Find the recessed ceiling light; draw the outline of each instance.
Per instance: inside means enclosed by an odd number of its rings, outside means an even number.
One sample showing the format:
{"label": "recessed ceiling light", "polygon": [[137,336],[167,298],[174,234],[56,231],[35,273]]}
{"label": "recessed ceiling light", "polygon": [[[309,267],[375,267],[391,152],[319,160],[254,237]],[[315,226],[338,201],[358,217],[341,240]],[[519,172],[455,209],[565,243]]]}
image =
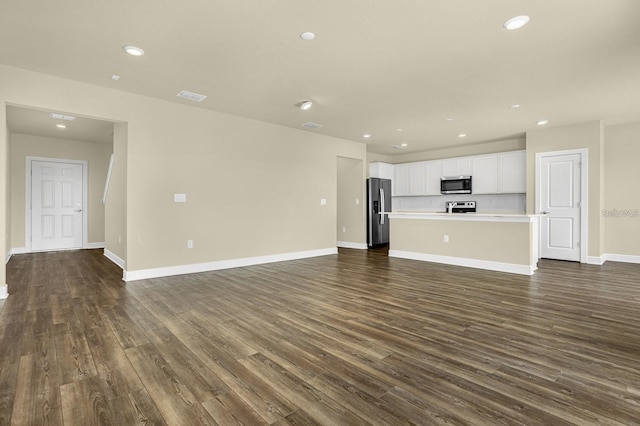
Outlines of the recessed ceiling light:
{"label": "recessed ceiling light", "polygon": [[112,80],[117,81],[120,79],[120,75],[114,74],[112,76]]}
{"label": "recessed ceiling light", "polygon": [[458,136],[459,138],[463,138],[467,136],[467,134],[465,133],[462,133],[458,134]]}
{"label": "recessed ceiling light", "polygon": [[395,130],[399,132],[402,132],[404,130],[401,128],[396,128]]}
{"label": "recessed ceiling light", "polygon": [[60,124],[56,124],[56,127],[60,129],[65,129],[66,127],[66,125],[64,124],[58,123]]}
{"label": "recessed ceiling light", "polygon": [[314,39],[315,38],[315,34],[311,32],[304,32],[300,34],[300,37],[304,40],[309,41]]}
{"label": "recessed ceiling light", "polygon": [[128,54],[134,56],[141,56],[145,54],[144,50],[138,47],[130,45],[125,45],[124,47],[123,45],[123,50]]}
{"label": "recessed ceiling light", "polygon": [[511,109],[515,109],[520,108],[521,105],[519,104],[514,104],[510,105],[510,107]]}
{"label": "recessed ceiling light", "polygon": [[449,122],[454,120],[452,119],[454,118],[445,118],[445,121],[449,121]]}
{"label": "recessed ceiling light", "polygon": [[401,147],[407,147],[408,145],[408,143],[404,142],[402,144],[401,142]]}
{"label": "recessed ceiling light", "polygon": [[362,137],[365,138],[371,138],[372,135],[370,134],[363,134]]}
{"label": "recessed ceiling light", "polygon": [[530,19],[529,16],[523,15],[519,16],[517,16],[510,19],[505,22],[504,21],[503,27],[508,30],[513,30],[518,29],[522,27],[528,23]]}
{"label": "recessed ceiling light", "polygon": [[549,121],[545,119],[546,120],[540,120],[535,123],[540,126],[545,125],[549,122]]}
{"label": "recessed ceiling light", "polygon": [[320,128],[323,126],[321,125],[316,123],[310,122],[306,122],[308,123],[303,123],[302,126],[303,126],[310,129],[315,129]]}
{"label": "recessed ceiling light", "polygon": [[310,101],[306,100],[308,101],[302,101],[299,106],[301,110],[308,110],[312,107],[313,103],[314,102]]}

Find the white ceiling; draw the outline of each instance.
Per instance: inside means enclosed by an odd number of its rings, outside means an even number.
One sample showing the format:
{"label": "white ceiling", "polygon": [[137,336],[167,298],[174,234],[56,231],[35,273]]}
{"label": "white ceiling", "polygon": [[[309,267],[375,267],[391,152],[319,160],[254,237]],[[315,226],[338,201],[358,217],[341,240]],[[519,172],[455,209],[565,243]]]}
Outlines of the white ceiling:
{"label": "white ceiling", "polygon": [[[26,134],[52,138],[66,139],[102,143],[113,143],[113,122],[74,116],[72,121],[52,118],[50,111],[30,109],[12,106],[7,106],[7,123],[9,130],[13,133]],[[67,127],[61,130],[55,126],[58,124],[63,124]]]}
{"label": "white ceiling", "polygon": [[[601,119],[611,123],[640,120],[640,0],[374,0],[189,0],[175,1],[139,0],[85,1],[7,0],[0,2],[0,61],[9,65],[301,129],[304,122],[317,122],[324,127],[309,131],[367,143],[370,153],[400,154],[518,136],[535,127],[538,120],[548,118],[550,127]],[[501,26],[506,19],[524,13],[532,19],[523,29],[508,31]],[[175,97],[181,89],[204,94],[209,98],[198,104]],[[143,57],[128,57],[121,48],[130,43],[147,51]],[[304,98],[315,102],[313,109],[303,112],[293,106]],[[316,39],[306,42],[298,36],[305,31],[315,32]],[[403,142],[410,144],[402,150],[390,147]],[[122,76],[118,82],[111,79],[112,73]],[[368,140],[361,138],[366,132],[374,135]]]}

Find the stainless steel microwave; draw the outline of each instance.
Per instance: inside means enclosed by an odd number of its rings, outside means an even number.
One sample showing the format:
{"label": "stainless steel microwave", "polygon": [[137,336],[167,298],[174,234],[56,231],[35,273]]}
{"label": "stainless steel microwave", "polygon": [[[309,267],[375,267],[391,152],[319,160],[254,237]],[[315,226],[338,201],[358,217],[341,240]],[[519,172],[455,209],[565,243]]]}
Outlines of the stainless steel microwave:
{"label": "stainless steel microwave", "polygon": [[441,177],[441,194],[472,194],[472,176],[451,176],[449,177]]}

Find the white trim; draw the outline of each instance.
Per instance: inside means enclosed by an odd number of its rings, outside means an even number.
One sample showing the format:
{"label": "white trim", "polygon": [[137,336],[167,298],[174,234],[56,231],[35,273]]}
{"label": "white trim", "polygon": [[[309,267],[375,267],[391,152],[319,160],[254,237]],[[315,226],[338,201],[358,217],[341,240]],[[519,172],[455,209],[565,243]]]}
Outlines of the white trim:
{"label": "white trim", "polygon": [[524,265],[507,263],[447,256],[436,255],[413,252],[394,250],[389,250],[389,257],[393,257],[414,260],[468,267],[495,271],[512,273],[524,275],[533,275],[538,266],[532,265]]}
{"label": "white trim", "polygon": [[8,296],[8,288],[7,284],[4,284],[0,285],[0,300],[2,299],[6,299]]}
{"label": "white trim", "polygon": [[607,260],[606,255],[601,255],[603,256],[588,256],[587,261],[588,264],[597,265],[603,265],[606,261]]}
{"label": "white trim", "polygon": [[640,264],[640,256],[634,255],[612,254],[604,254],[603,256],[606,261],[612,261],[630,263]]}
{"label": "white trim", "polygon": [[105,248],[105,242],[94,242],[90,243],[87,243],[85,247],[83,248],[90,249],[100,249]]}
{"label": "white trim", "polygon": [[367,244],[363,243],[336,241],[336,246],[341,248],[362,249],[368,249],[368,248]]}
{"label": "white trim", "polygon": [[491,222],[510,222],[523,223],[536,221],[538,215],[516,214],[500,214],[472,213],[460,214],[440,213],[418,212],[393,212],[388,214],[389,219],[409,219],[432,220],[472,221]]}
{"label": "white trim", "polygon": [[132,271],[124,271],[124,281],[131,281],[161,277],[203,272],[241,267],[284,261],[314,257],[337,254],[337,247],[330,248],[279,254],[227,260],[195,264],[166,267]]}
{"label": "white trim", "polygon": [[[536,153],[535,160],[535,208],[536,212],[541,211],[540,206],[541,202],[540,198],[541,160],[543,157],[578,154],[580,155],[581,171],[581,203],[580,218],[581,222],[580,251],[580,263],[589,263],[588,252],[588,195],[589,184],[588,165],[588,148],[574,149],[567,150]],[[542,250],[541,243],[538,249]]]}
{"label": "white trim", "polygon": [[31,199],[32,169],[31,162],[36,161],[51,162],[71,164],[80,164],[83,169],[83,205],[82,209],[83,225],[82,248],[88,248],[88,214],[87,210],[88,202],[88,161],[84,160],[75,160],[28,156],[26,158],[26,171],[25,206],[25,244],[30,253],[32,252],[31,235]]}
{"label": "white trim", "polygon": [[101,202],[104,205],[106,202],[109,187],[112,171],[114,159],[114,154],[112,153],[110,157],[110,160],[104,188],[103,195]]}
{"label": "white trim", "polygon": [[12,256],[18,254],[23,254],[32,252],[25,247],[20,247],[22,248],[11,248],[8,252],[6,258],[6,263],[8,263]]}
{"label": "white trim", "polygon": [[111,261],[124,270],[126,265],[125,261],[118,256],[116,255],[112,252],[105,248],[103,253],[105,257],[106,257]]}
{"label": "white trim", "polygon": [[12,250],[9,250],[6,255],[5,264],[7,264],[10,260],[13,254]]}

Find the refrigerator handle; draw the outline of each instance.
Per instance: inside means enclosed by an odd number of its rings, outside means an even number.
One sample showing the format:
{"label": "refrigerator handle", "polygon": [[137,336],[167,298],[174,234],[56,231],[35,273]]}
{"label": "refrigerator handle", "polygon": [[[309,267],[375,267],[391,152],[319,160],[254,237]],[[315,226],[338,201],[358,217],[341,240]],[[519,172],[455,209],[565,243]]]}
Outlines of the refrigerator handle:
{"label": "refrigerator handle", "polygon": [[380,187],[380,197],[381,207],[380,212],[381,210],[380,217],[380,224],[384,225],[385,223],[385,213],[384,215],[385,209],[385,196],[384,189]]}

